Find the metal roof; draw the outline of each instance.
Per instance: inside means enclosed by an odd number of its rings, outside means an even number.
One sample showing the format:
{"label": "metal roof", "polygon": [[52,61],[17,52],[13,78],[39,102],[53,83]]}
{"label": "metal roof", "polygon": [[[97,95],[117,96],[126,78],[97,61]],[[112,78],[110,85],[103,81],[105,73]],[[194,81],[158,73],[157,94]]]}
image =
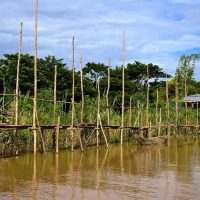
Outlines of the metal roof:
{"label": "metal roof", "polygon": [[187,100],[187,102],[200,102],[200,94],[196,94],[188,96],[185,98],[184,96],[183,101]]}

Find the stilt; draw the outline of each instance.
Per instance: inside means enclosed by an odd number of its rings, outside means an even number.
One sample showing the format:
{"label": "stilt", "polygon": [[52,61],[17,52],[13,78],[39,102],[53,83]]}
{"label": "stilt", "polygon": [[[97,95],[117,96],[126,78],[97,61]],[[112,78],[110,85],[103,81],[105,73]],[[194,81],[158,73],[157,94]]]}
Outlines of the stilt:
{"label": "stilt", "polygon": [[20,28],[20,41],[18,55],[17,69],[16,84],[16,88],[15,95],[16,93],[15,100],[15,125],[19,124],[18,123],[18,110],[19,104],[18,106],[19,102],[18,104],[19,96],[19,73],[20,61],[21,57],[22,41],[22,34],[23,24],[21,21]]}
{"label": "stilt", "polygon": [[[57,100],[57,65],[55,65],[54,72],[54,114],[53,118],[54,116],[53,120],[54,126],[56,123],[56,114]],[[53,150],[56,146],[56,129],[54,129],[53,132],[52,136],[53,144]]]}
{"label": "stilt", "polygon": [[36,4],[35,17],[35,40],[34,44],[35,42],[34,49],[34,93],[33,104],[34,102],[33,109],[33,128],[34,144],[34,156],[36,156],[37,148],[37,139],[36,124],[36,120],[37,104],[37,47],[38,49],[37,42],[37,31],[38,15],[38,0],[35,0]]}
{"label": "stilt", "polygon": [[56,130],[56,153],[60,152],[59,151],[59,138],[60,124],[60,116],[58,116]]}
{"label": "stilt", "polygon": [[98,101],[97,116],[97,122],[96,133],[96,137],[97,149],[99,146],[99,131],[100,125],[99,127],[100,123],[99,119],[100,113],[100,93],[99,80],[97,80],[97,84],[98,96]]}
{"label": "stilt", "polygon": [[74,118],[75,110],[74,99],[75,93],[74,95],[75,89],[75,72],[74,57],[74,38],[73,36],[72,43],[72,112],[71,123],[71,127],[72,129],[70,130],[71,144],[71,151],[75,150],[74,149],[74,129],[73,131],[74,123]]}
{"label": "stilt", "polygon": [[125,94],[124,81],[124,76],[125,60],[125,30],[123,33],[123,53],[121,54],[123,54],[122,58],[123,56],[122,71],[122,107],[121,122],[121,128],[120,135],[121,135],[120,142],[122,146],[123,143],[123,135],[124,119],[124,94],[125,96],[124,92]]}

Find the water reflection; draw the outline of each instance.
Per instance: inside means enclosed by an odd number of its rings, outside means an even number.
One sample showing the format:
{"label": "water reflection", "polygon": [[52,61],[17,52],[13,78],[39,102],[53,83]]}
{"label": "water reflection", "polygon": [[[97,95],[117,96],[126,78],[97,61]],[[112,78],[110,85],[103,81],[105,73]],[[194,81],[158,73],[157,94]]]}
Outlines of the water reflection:
{"label": "water reflection", "polygon": [[199,150],[199,140],[172,140],[168,145],[164,145],[151,147],[142,147],[129,144],[119,145],[112,145],[109,149],[102,147],[98,149],[94,148],[87,149],[84,153],[78,150],[71,152],[62,151],[58,154],[48,153],[45,159],[41,153],[36,156],[28,155],[4,159],[0,159],[0,199],[66,199],[129,199],[133,198],[138,199],[198,199],[200,183]]}

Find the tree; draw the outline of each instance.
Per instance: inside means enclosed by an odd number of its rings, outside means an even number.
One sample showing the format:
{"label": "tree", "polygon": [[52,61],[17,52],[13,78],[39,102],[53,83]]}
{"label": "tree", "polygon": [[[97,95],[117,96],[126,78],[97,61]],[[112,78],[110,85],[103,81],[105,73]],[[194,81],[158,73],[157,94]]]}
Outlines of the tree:
{"label": "tree", "polygon": [[184,96],[185,82],[187,83],[187,87],[188,93],[189,94],[195,93],[194,90],[193,86],[195,81],[194,80],[194,73],[195,67],[200,58],[200,54],[193,54],[189,55],[182,55],[179,60],[177,71],[178,76],[178,78],[176,74],[175,79],[177,78],[178,79],[179,87],[179,92],[180,96]]}
{"label": "tree", "polygon": [[90,63],[87,63],[85,67],[83,69],[83,74],[93,81],[95,84],[97,80],[100,79],[101,79],[106,76],[107,72],[107,66],[104,66],[106,65],[100,63],[96,63],[92,62],[93,63],[88,62]]}

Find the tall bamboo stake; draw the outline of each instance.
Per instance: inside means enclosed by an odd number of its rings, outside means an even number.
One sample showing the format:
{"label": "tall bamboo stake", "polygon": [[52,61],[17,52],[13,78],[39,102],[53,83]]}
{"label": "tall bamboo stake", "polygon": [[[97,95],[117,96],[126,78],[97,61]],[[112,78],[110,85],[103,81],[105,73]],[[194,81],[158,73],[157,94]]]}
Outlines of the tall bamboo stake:
{"label": "tall bamboo stake", "polygon": [[83,66],[82,62],[83,64],[82,59],[82,51],[80,54],[80,69],[81,83],[81,124],[83,124],[84,110],[84,97],[83,82],[83,75],[82,66]]}
{"label": "tall bamboo stake", "polygon": [[106,96],[107,106],[107,124],[110,125],[110,114],[109,101],[109,97],[110,83],[110,72],[111,60],[109,57],[108,75],[108,83]]}
{"label": "tall bamboo stake", "polygon": [[15,125],[19,124],[18,123],[18,107],[19,91],[19,73],[20,61],[21,57],[22,41],[22,34],[23,24],[21,21],[20,28],[20,38],[19,47],[18,56],[17,69],[16,84],[16,89],[15,94],[16,92],[15,101]]}
{"label": "tall bamboo stake", "polygon": [[175,86],[176,84],[175,88],[176,86],[175,90],[176,102],[176,127],[178,124],[178,120],[179,112],[178,114],[179,110],[178,100],[179,96],[178,83],[178,77],[179,73],[178,75],[178,70],[176,67],[176,81]]}
{"label": "tall bamboo stake", "polygon": [[55,65],[54,74],[54,125],[56,122],[56,111],[57,97],[57,65]]}
{"label": "tall bamboo stake", "polygon": [[132,124],[132,97],[130,97],[129,108],[129,125],[131,128]]}
{"label": "tall bamboo stake", "polygon": [[121,144],[123,144],[123,135],[124,119],[124,92],[125,94],[124,87],[124,76],[125,60],[125,52],[126,54],[125,49],[125,31],[123,31],[123,43],[122,58],[123,61],[122,66],[122,107],[121,122],[121,128],[122,126],[121,131]]}
{"label": "tall bamboo stake", "polygon": [[158,126],[158,109],[159,95],[158,90],[157,88],[157,92],[156,105],[156,126]]}
{"label": "tall bamboo stake", "polygon": [[199,118],[198,120],[199,114],[199,102],[197,100],[197,127],[199,124]]}
{"label": "tall bamboo stake", "polygon": [[[74,37],[73,35],[72,44],[72,110],[71,123],[71,127],[75,126],[74,125],[74,117],[75,109],[74,100],[75,84],[75,73],[74,58]],[[73,139],[73,135],[74,133],[72,128],[71,133],[71,150],[72,152],[74,148]]]}
{"label": "tall bamboo stake", "polygon": [[72,43],[72,111],[71,124],[73,128],[74,124],[74,113],[75,109],[74,104],[74,99],[75,85],[75,72],[74,57],[74,38],[73,36]]}
{"label": "tall bamboo stake", "polygon": [[166,69],[166,112],[167,120],[167,124],[169,124],[169,101],[168,88],[168,84],[167,71],[167,67]]}
{"label": "tall bamboo stake", "polygon": [[147,95],[146,110],[146,127],[149,127],[149,69],[147,64]]}
{"label": "tall bamboo stake", "polygon": [[[56,95],[57,97],[57,65],[55,65],[54,70],[54,108],[53,119],[53,123],[56,124],[56,112],[57,100]],[[54,128],[52,136],[53,150],[56,146],[56,128]]]}
{"label": "tall bamboo stake", "polygon": [[99,147],[99,127],[100,123],[99,119],[100,113],[100,93],[99,80],[97,80],[97,84],[98,96],[98,101],[97,116],[97,121],[96,134],[97,148]]}
{"label": "tall bamboo stake", "polygon": [[56,153],[60,152],[59,151],[59,138],[60,124],[60,116],[58,116],[57,124],[56,129]]}
{"label": "tall bamboo stake", "polygon": [[99,136],[98,138],[99,134],[99,130],[101,127],[102,133],[103,134],[106,144],[107,148],[108,146],[108,144],[106,136],[104,131],[103,128],[100,115],[100,100],[101,102],[100,96],[100,92],[99,79],[97,82],[98,96],[98,103],[97,118],[97,125],[96,129],[97,143],[97,149],[99,146]]}
{"label": "tall bamboo stake", "polygon": [[5,109],[5,99],[6,89],[5,78],[5,74],[3,77],[3,93],[2,106],[2,111],[6,110]]}
{"label": "tall bamboo stake", "polygon": [[160,136],[161,131],[162,117],[162,109],[160,107],[160,111],[159,114],[160,112],[159,117],[159,125],[158,136]]}
{"label": "tall bamboo stake", "polygon": [[185,67],[185,122],[187,126],[188,117],[187,114],[188,114],[187,109],[187,64]]}
{"label": "tall bamboo stake", "polygon": [[35,34],[34,39],[35,37],[34,46],[34,92],[33,105],[34,103],[33,108],[33,127],[34,143],[34,155],[36,155],[37,147],[37,139],[36,124],[36,120],[37,104],[37,52],[38,48],[37,41],[37,37],[38,21],[38,0],[35,0],[35,8],[36,6],[35,13]]}

